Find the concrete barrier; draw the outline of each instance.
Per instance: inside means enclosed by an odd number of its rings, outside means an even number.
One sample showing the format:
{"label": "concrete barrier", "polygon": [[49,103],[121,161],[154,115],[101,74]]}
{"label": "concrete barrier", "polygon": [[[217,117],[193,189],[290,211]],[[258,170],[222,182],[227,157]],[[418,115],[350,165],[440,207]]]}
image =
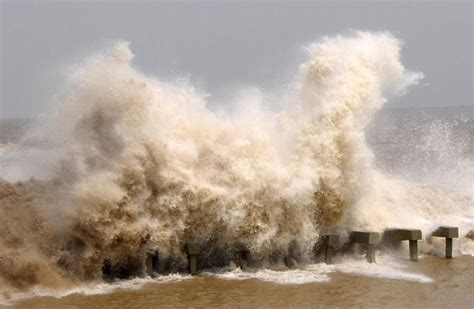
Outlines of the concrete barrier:
{"label": "concrete barrier", "polygon": [[[402,241],[409,240],[409,253],[411,261],[418,261],[418,240],[422,240],[422,231],[418,229],[388,229],[383,234],[382,241],[383,245],[389,244],[396,245],[400,245]],[[381,240],[380,233],[360,231],[354,231],[350,233],[349,242],[343,246],[347,249],[349,245],[358,244],[362,244],[366,249],[366,258],[369,263],[376,263],[375,250]],[[332,264],[335,250],[339,245],[340,240],[340,236],[336,234],[327,234],[321,236],[320,240],[316,243],[314,251],[316,255],[321,254],[324,249],[325,261],[326,264]],[[161,273],[165,271],[165,267],[169,267],[169,258],[160,259],[158,251],[151,251],[146,253],[145,260],[145,271],[147,275],[153,277],[155,273]],[[430,235],[433,237],[444,237],[446,246],[445,251],[446,258],[452,258],[453,242],[453,238],[459,238],[459,227],[441,226]],[[198,275],[198,266],[197,261],[200,249],[198,244],[194,242],[189,242],[185,244],[185,249],[188,256],[188,261],[189,271],[191,275]],[[243,246],[234,246],[234,259],[235,265],[243,270],[248,268],[250,258],[250,252]],[[288,267],[293,268],[298,266],[298,253],[300,250],[296,241],[290,243],[285,261]],[[121,269],[117,270],[118,266],[113,266],[110,261],[106,259],[103,263],[102,271],[105,279],[109,280],[122,275]],[[464,236],[474,240],[474,229]],[[143,275],[143,267],[138,270]]]}
{"label": "concrete barrier", "polygon": [[327,264],[331,264],[333,263],[332,259],[334,251],[334,248],[338,246],[340,237],[339,236],[339,235],[334,234],[331,234],[327,235],[322,235],[325,248],[325,263]]}
{"label": "concrete barrier", "polygon": [[197,263],[197,258],[199,254],[199,249],[197,244],[195,243],[190,242],[186,244],[186,251],[188,255],[189,270],[191,275],[196,275],[198,274]]}
{"label": "concrete barrier", "polygon": [[431,234],[432,236],[437,237],[444,237],[445,239],[445,254],[446,258],[452,258],[452,257],[453,238],[458,238],[459,236],[459,231],[457,227],[441,226],[435,231]]}
{"label": "concrete barrier", "polygon": [[402,241],[408,240],[409,244],[410,260],[413,261],[418,261],[418,240],[422,239],[422,234],[421,230],[415,229],[391,229],[384,232],[383,237],[383,243],[394,244],[398,244]]}
{"label": "concrete barrier", "polygon": [[366,255],[367,261],[370,263],[375,263],[375,249],[378,244],[380,240],[380,233],[370,232],[355,231],[350,234],[350,242],[353,243],[358,243],[363,244],[367,246]]}

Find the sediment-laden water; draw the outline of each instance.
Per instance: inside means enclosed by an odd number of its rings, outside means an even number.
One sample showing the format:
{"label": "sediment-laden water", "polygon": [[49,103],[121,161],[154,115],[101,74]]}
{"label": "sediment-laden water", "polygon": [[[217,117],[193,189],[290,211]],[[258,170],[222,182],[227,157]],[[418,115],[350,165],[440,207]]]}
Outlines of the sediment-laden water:
{"label": "sediment-laden water", "polygon": [[[296,275],[293,270],[278,274],[272,278],[287,278],[288,283],[277,282],[270,280],[255,279],[258,275],[245,280],[228,279],[207,274],[198,278],[182,278],[173,282],[163,283],[146,283],[142,285],[135,282],[111,292],[99,292],[99,287],[95,291],[99,294],[85,296],[85,292],[58,298],[48,296],[21,301],[15,308],[178,308],[303,308],[329,307],[346,308],[350,307],[367,308],[472,308],[473,295],[474,258],[465,256],[451,260],[439,259],[435,257],[427,257],[414,264],[404,260],[395,263],[413,276],[400,279],[388,276],[387,267],[365,263],[365,261],[352,261],[360,266],[359,272],[349,273],[340,272],[345,266],[333,266],[343,268],[327,274],[327,280],[316,283],[309,282],[298,284],[291,282]],[[307,277],[318,277],[314,270],[308,272]],[[432,279],[429,281],[420,281],[428,278]],[[229,277],[239,275],[232,273]]]}

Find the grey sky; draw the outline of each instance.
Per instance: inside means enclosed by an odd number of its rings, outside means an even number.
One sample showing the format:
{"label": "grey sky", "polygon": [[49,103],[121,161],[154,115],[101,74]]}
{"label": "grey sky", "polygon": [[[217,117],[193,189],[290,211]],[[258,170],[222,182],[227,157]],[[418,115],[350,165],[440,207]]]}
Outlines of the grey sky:
{"label": "grey sky", "polygon": [[116,39],[124,39],[131,42],[136,64],[142,71],[162,78],[171,79],[181,76],[190,76],[191,81],[200,85],[212,94],[211,100],[217,101],[232,90],[242,85],[253,85],[266,89],[278,89],[280,84],[289,81],[298,64],[306,59],[301,46],[322,36],[334,34],[350,30],[390,30],[406,42],[402,52],[403,62],[408,68],[421,71],[425,74],[424,84],[389,105],[402,107],[417,106],[462,106],[473,105],[472,93],[473,79],[473,10],[471,1],[457,2],[395,2],[389,3],[352,1],[291,3],[287,2],[269,3],[234,2],[218,3],[96,2],[47,2],[1,1],[1,86],[0,117],[28,117],[51,112],[54,104],[54,95],[61,87],[64,69],[89,53],[106,46]]}

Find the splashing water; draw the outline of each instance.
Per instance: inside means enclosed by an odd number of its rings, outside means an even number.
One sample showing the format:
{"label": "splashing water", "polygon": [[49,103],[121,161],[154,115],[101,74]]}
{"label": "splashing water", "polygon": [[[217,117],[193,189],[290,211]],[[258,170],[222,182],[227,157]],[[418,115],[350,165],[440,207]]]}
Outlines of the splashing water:
{"label": "splashing water", "polygon": [[34,285],[57,287],[72,286],[81,282],[101,278],[103,262],[107,259],[119,276],[126,277],[142,272],[144,257],[148,250],[158,250],[170,269],[181,269],[186,262],[182,244],[194,240],[205,248],[203,260],[218,265],[234,246],[244,246],[264,265],[277,263],[296,250],[303,261],[310,258],[312,248],[321,231],[335,229],[343,233],[354,227],[382,231],[386,227],[403,226],[432,229],[441,223],[473,225],[472,195],[451,196],[440,188],[424,188],[399,180],[386,177],[372,167],[373,156],[366,142],[364,130],[389,96],[403,93],[422,78],[421,74],[407,71],[400,61],[400,42],[389,33],[356,32],[349,35],[325,38],[309,47],[309,60],[300,67],[293,92],[287,96],[278,113],[254,107],[251,114],[219,115],[206,108],[206,95],[188,84],[170,84],[145,76],[131,65],[133,55],[127,43],[120,43],[110,52],[91,57],[70,76],[67,94],[55,118],[47,128],[26,137],[23,142],[46,141],[54,162],[46,180],[15,183],[0,182],[0,213],[6,224],[0,227],[0,285],[25,290]]}

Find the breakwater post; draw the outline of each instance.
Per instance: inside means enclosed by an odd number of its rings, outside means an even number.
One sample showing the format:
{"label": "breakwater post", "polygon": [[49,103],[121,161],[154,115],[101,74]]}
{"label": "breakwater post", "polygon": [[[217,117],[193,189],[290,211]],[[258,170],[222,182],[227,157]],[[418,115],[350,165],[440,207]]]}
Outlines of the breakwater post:
{"label": "breakwater post", "polygon": [[198,274],[197,267],[197,257],[199,253],[199,250],[197,244],[191,242],[186,244],[186,250],[188,255],[188,259],[190,274],[194,276]]}
{"label": "breakwater post", "polygon": [[250,255],[250,254],[249,250],[243,249],[239,249],[234,252],[234,262],[237,268],[238,267],[242,269],[240,270],[246,270],[248,267],[248,263]]}
{"label": "breakwater post", "polygon": [[325,263],[327,264],[331,264],[333,263],[332,259],[334,251],[334,249],[339,243],[339,235],[333,234],[329,234],[327,235],[323,235],[323,237],[325,248]]}
{"label": "breakwater post", "polygon": [[154,272],[157,271],[158,266],[159,256],[158,251],[155,251],[151,252],[147,252],[146,255],[146,274],[151,277],[153,277],[154,276]]}
{"label": "breakwater post", "polygon": [[421,230],[417,229],[391,229],[384,232],[383,237],[383,242],[387,242],[391,244],[397,244],[405,240],[409,241],[409,253],[411,261],[418,261],[418,240],[422,239],[422,234]]}
{"label": "breakwater post", "polygon": [[368,262],[370,263],[374,263],[376,262],[375,257],[375,249],[378,244],[380,240],[380,234],[375,232],[369,232],[355,231],[350,234],[350,242],[353,243],[365,244],[367,246],[366,253],[366,257]]}
{"label": "breakwater post", "polygon": [[432,236],[439,237],[444,237],[446,241],[445,243],[446,247],[445,250],[445,254],[446,258],[452,258],[453,237],[454,238],[458,238],[459,236],[459,232],[457,227],[441,226],[435,231],[431,234]]}

